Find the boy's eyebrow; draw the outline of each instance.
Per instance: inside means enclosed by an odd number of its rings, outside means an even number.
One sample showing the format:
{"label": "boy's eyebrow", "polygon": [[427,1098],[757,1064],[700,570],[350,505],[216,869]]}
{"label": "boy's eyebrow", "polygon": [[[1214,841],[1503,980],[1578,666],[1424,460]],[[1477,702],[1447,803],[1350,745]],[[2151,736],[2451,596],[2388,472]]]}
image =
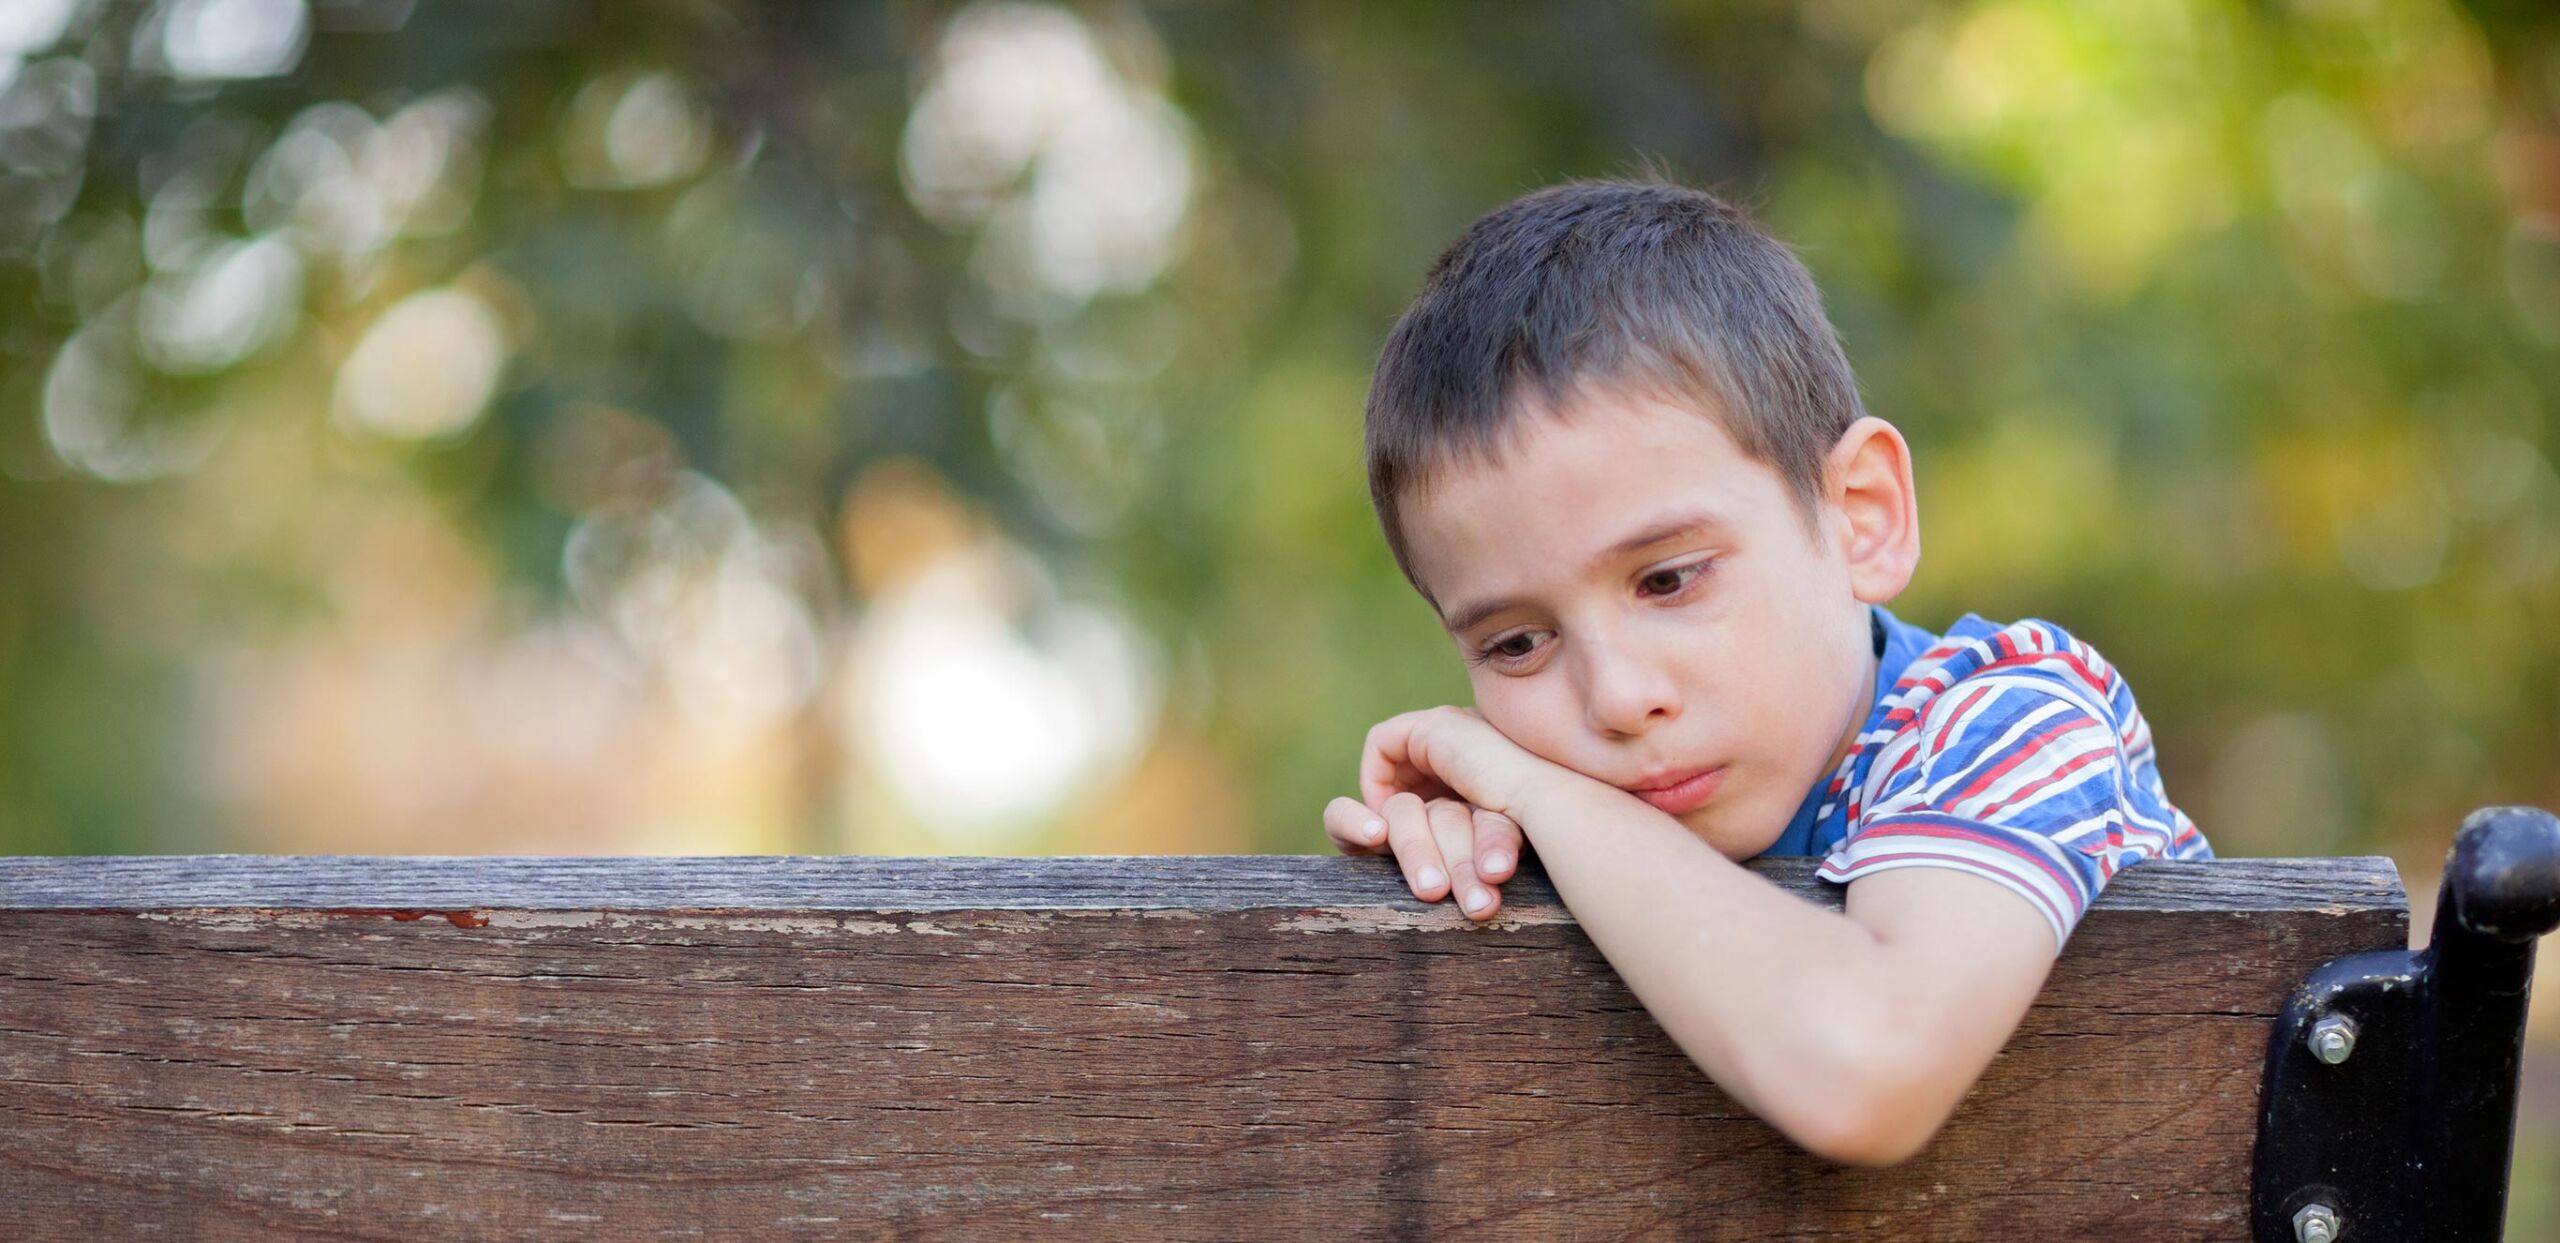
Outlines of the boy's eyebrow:
{"label": "boy's eyebrow", "polygon": [[[1722,529],[1727,525],[1721,515],[1708,510],[1692,510],[1668,515],[1596,553],[1588,562],[1588,572],[1596,572],[1615,560],[1655,544],[1702,531]],[[1517,598],[1504,598],[1471,604],[1447,615],[1446,628],[1453,634],[1464,633],[1490,617],[1521,604]]]}

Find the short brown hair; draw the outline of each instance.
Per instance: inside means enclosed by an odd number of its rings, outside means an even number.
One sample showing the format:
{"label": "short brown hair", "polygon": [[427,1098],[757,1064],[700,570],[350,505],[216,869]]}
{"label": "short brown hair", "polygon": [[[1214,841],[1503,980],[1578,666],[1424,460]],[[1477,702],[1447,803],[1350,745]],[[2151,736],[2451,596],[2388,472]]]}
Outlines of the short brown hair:
{"label": "short brown hair", "polygon": [[1453,463],[1496,458],[1516,432],[1525,398],[1557,408],[1579,384],[1629,384],[1723,413],[1722,426],[1746,455],[1775,469],[1788,484],[1809,523],[1818,503],[1827,451],[1863,412],[1857,384],[1810,274],[1792,252],[1737,207],[1710,193],[1663,182],[1575,181],[1534,191],[1481,216],[1434,262],[1422,289],[1386,339],[1368,396],[1365,441],[1371,496],[1392,553],[1410,583],[1430,598],[1414,572],[1399,518],[1398,500]]}

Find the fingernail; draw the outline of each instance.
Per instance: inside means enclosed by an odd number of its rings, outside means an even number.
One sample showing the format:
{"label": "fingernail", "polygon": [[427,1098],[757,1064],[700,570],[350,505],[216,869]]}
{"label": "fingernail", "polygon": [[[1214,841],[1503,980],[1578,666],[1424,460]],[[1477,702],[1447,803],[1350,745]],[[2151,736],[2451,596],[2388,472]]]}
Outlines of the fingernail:
{"label": "fingernail", "polygon": [[1374,818],[1367,821],[1362,827],[1362,836],[1365,841],[1376,841],[1384,831],[1385,826],[1383,821]]}
{"label": "fingernail", "polygon": [[1446,880],[1443,874],[1437,867],[1426,867],[1416,877],[1416,888],[1426,890],[1440,886]]}
{"label": "fingernail", "polygon": [[1511,860],[1507,854],[1499,852],[1486,856],[1482,865],[1482,870],[1488,872],[1499,872],[1510,866]]}
{"label": "fingernail", "polygon": [[1470,913],[1481,913],[1491,904],[1492,898],[1490,892],[1479,889],[1470,891],[1464,899],[1464,907]]}

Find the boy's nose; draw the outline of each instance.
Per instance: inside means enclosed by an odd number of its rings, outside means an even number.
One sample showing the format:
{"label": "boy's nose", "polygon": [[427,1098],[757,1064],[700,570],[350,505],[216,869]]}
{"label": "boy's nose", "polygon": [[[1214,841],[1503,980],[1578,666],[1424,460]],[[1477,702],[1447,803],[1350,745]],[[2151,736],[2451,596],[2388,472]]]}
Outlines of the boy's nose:
{"label": "boy's nose", "polygon": [[1655,726],[1676,718],[1681,708],[1676,684],[1661,664],[1632,658],[1629,653],[1597,653],[1586,663],[1587,713],[1591,726],[1599,732],[1624,736],[1640,735]]}

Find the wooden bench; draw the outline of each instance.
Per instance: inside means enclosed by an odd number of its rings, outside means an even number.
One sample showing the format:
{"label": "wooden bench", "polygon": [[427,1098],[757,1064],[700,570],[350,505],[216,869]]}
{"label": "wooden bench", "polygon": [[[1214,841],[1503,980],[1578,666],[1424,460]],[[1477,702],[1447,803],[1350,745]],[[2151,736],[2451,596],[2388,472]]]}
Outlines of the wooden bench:
{"label": "wooden bench", "polygon": [[[2020,1031],[1920,1158],[1878,1171],[1813,1159],[1723,1096],[1660,1032],[1532,868],[1507,887],[1507,913],[1484,927],[1411,899],[1386,861],[1332,857],[842,858],[27,857],[0,859],[0,1181],[11,1238],[318,1235],[359,1239],[696,1236],[1568,1237],[2289,1239],[2495,1238],[2503,1209],[2526,978],[2536,936],[2560,922],[2560,822],[2530,809],[2491,809],[2464,824],[2429,951],[2413,955],[2398,873],[2384,857],[2144,863],[2117,876],[2079,927]],[[1837,907],[1840,894],[1795,858],[1751,866],[1804,899]]]}

